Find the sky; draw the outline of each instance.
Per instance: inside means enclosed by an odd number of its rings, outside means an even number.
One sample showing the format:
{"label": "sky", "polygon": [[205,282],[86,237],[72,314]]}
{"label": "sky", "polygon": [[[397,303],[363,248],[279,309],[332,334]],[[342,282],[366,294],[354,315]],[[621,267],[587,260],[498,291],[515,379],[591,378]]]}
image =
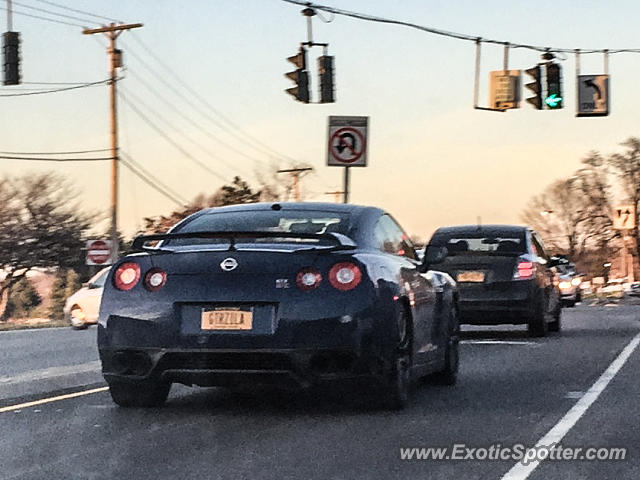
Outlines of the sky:
{"label": "sky", "polygon": [[[618,54],[609,57],[611,115],[600,118],[575,118],[575,55],[559,57],[563,69],[565,109],[539,112],[523,101],[522,108],[504,113],[473,110],[475,44],[403,27],[326,14],[313,19],[313,40],[329,43],[328,54],[335,56],[336,103],[303,105],[283,91],[293,84],[283,75],[293,68],[285,59],[296,53],[300,42],[307,40],[307,26],[300,7],[278,0],[138,0],[14,0],[13,30],[22,34],[22,86],[0,86],[0,152],[53,152],[109,148],[108,86],[102,85],[55,93],[21,96],[2,96],[39,89],[61,88],[44,82],[84,83],[104,80],[109,75],[104,35],[83,35],[81,26],[96,27],[106,21],[87,13],[145,26],[124,33],[117,39],[126,65],[120,72],[118,113],[121,150],[184,199],[214,191],[237,175],[256,185],[256,174],[269,176],[275,166],[288,169],[294,161],[311,165],[316,171],[301,181],[306,201],[334,201],[325,192],[342,189],[343,168],[327,165],[327,118],[332,115],[369,116],[368,167],[351,169],[351,203],[379,206],[391,212],[411,235],[427,239],[438,226],[469,223],[521,223],[520,215],[528,200],[557,178],[570,177],[591,150],[612,154],[627,137],[640,134],[637,126],[639,54]],[[631,0],[601,1],[543,0],[539,1],[327,0],[323,5],[501,41],[562,48],[609,49],[640,47],[633,19],[640,15],[640,3]],[[0,159],[0,176],[55,170],[77,187],[83,207],[107,217],[109,201],[109,162],[59,163]],[[170,213],[178,205],[141,181],[124,167],[120,169],[119,228],[130,236],[142,225],[144,217]],[[503,46],[482,44],[479,105],[487,105],[489,71],[503,69]],[[528,69],[540,61],[540,53],[524,49],[510,49],[509,69]],[[581,74],[603,74],[603,55],[581,55]],[[28,17],[24,13],[76,24],[69,25]],[[316,48],[309,58],[313,69],[320,49]],[[0,10],[0,21],[6,31],[6,10]],[[317,81],[312,71],[312,95],[316,95]]]}

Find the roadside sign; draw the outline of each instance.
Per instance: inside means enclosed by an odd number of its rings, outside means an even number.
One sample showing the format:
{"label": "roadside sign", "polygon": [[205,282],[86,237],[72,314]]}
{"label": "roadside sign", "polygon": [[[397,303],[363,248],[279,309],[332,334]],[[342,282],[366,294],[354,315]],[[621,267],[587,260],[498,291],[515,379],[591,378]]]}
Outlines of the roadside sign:
{"label": "roadside sign", "polygon": [[348,116],[329,116],[328,128],[327,165],[330,166],[367,167],[367,142],[368,117]]}
{"label": "roadside sign", "polygon": [[578,102],[576,116],[580,117],[589,116],[607,116],[609,113],[609,75],[579,75],[577,78]]}
{"label": "roadside sign", "polygon": [[613,215],[613,227],[620,230],[631,229],[635,229],[635,209],[633,205],[619,205],[614,208]]}
{"label": "roadside sign", "polygon": [[499,110],[520,108],[521,96],[521,70],[499,70],[490,72],[489,85],[489,104],[492,109],[501,109]]}
{"label": "roadside sign", "polygon": [[111,263],[111,257],[112,253],[111,244],[111,240],[101,240],[88,240],[86,244],[86,265],[107,265]]}

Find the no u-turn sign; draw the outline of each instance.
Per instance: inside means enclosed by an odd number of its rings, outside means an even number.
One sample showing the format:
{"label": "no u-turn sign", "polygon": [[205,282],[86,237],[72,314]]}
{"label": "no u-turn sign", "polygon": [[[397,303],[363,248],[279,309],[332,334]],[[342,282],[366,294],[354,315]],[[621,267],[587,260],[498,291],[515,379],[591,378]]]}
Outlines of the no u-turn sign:
{"label": "no u-turn sign", "polygon": [[327,150],[328,166],[358,166],[362,167],[367,166],[367,139],[368,117],[340,116],[330,116],[328,128],[328,141]]}

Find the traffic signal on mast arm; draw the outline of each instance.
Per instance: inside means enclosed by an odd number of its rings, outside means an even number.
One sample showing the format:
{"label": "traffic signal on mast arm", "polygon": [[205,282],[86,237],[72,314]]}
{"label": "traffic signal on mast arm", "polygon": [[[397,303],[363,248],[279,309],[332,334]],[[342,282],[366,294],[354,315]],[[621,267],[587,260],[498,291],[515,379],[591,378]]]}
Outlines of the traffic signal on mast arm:
{"label": "traffic signal on mast arm", "polygon": [[334,56],[323,55],[323,56],[318,57],[318,69],[320,89],[320,103],[335,103],[334,88]]}
{"label": "traffic signal on mast arm", "polygon": [[526,70],[525,71],[526,74],[531,76],[533,81],[530,83],[525,84],[525,87],[533,92],[534,96],[526,99],[526,101],[532,104],[536,109],[541,110],[542,108],[542,95],[541,68],[538,64],[536,66]]}
{"label": "traffic signal on mast arm", "polygon": [[20,38],[19,32],[12,32],[3,32],[3,51],[4,73],[4,85],[18,85],[21,83],[20,72],[20,58],[19,54]]}
{"label": "traffic signal on mast arm", "polygon": [[306,49],[301,46],[298,54],[287,58],[287,60],[294,64],[297,67],[295,71],[286,73],[285,76],[295,82],[296,86],[286,89],[286,92],[292,95],[297,100],[304,103],[309,103],[309,88],[308,73],[306,69]]}
{"label": "traffic signal on mast arm", "polygon": [[563,103],[561,79],[561,68],[559,64],[549,62],[546,67],[547,85],[547,94],[545,99],[545,103],[549,109],[559,109],[563,108]]}

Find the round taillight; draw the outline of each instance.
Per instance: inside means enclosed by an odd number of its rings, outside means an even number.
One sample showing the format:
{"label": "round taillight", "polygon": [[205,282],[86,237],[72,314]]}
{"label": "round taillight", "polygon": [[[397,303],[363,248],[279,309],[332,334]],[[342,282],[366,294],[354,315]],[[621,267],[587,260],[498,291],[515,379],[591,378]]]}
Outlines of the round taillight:
{"label": "round taillight", "polygon": [[115,272],[113,279],[114,279],[114,284],[117,289],[125,291],[133,288],[138,283],[140,276],[140,268],[138,264],[134,262],[127,262],[120,265]]}
{"label": "round taillight", "polygon": [[144,283],[145,287],[150,291],[156,291],[162,288],[166,283],[167,277],[166,273],[162,270],[158,268],[153,268],[146,273]]}
{"label": "round taillight", "polygon": [[296,283],[299,288],[304,291],[310,291],[316,289],[320,284],[322,280],[321,274],[316,270],[312,268],[303,268],[297,275],[296,279]]}
{"label": "round taillight", "polygon": [[337,289],[343,291],[353,290],[360,282],[362,278],[361,272],[357,265],[349,262],[342,262],[334,265],[329,272],[329,280],[332,286]]}

